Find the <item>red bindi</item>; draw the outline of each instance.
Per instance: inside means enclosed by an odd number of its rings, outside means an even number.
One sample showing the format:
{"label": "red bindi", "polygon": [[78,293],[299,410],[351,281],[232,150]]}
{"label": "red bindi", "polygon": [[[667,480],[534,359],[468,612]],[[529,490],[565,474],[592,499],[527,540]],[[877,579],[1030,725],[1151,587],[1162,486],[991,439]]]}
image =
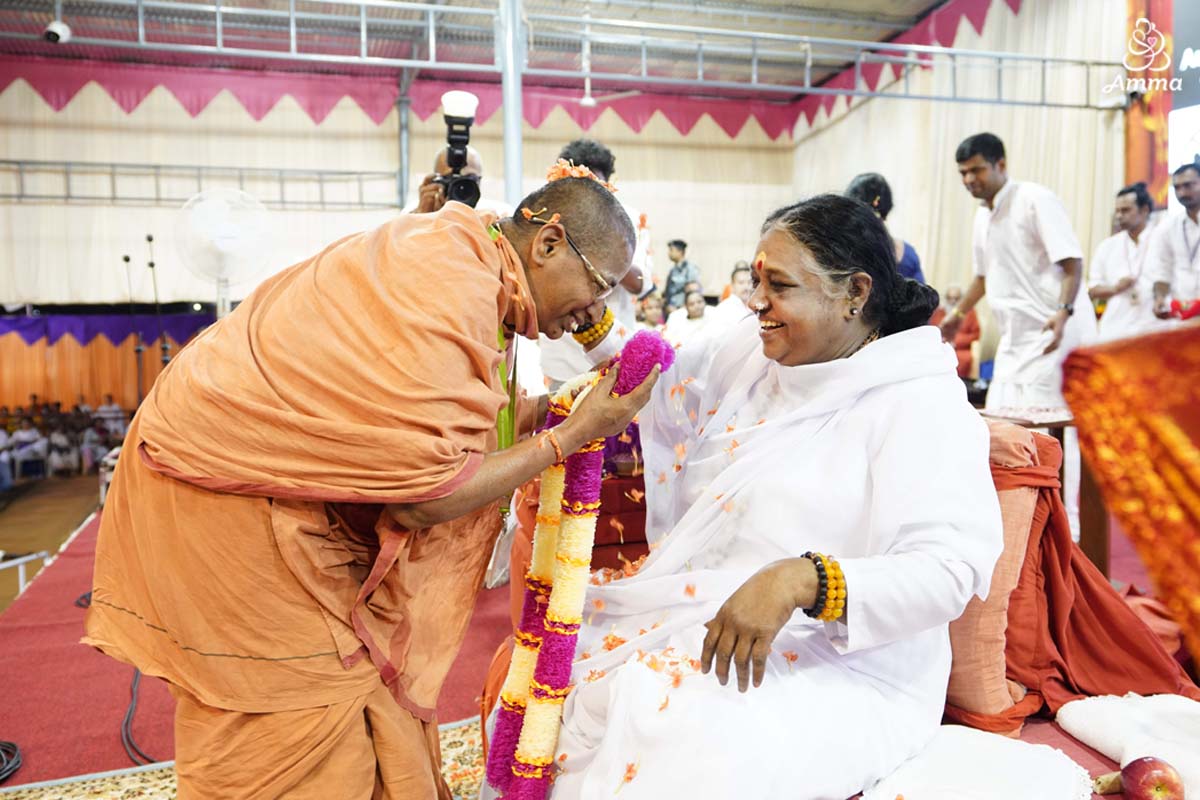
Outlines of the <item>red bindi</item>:
{"label": "red bindi", "polygon": [[761,275],[765,267],[765,252],[760,252],[756,257],[753,267],[756,273]]}

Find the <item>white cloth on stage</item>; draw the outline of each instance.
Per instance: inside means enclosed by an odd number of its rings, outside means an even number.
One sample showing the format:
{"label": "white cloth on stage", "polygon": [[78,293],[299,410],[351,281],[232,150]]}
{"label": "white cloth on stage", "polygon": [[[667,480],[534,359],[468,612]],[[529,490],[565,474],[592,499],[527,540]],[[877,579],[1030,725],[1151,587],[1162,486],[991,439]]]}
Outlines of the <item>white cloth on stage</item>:
{"label": "white cloth on stage", "polygon": [[1123,696],[1110,695],[1087,697],[1067,703],[1060,708],[1055,720],[1067,733],[1123,766],[1138,758],[1150,756],[1161,759],[1172,765],[1180,774],[1184,781],[1186,797],[1200,796],[1200,702],[1177,695],[1142,696],[1131,693]]}
{"label": "white cloth on stage", "polygon": [[1104,342],[1169,329],[1172,325],[1171,321],[1158,319],[1154,314],[1153,271],[1146,268],[1156,229],[1147,227],[1135,242],[1128,232],[1122,231],[1101,241],[1094,250],[1089,271],[1088,286],[1114,286],[1125,278],[1134,278],[1134,287],[1108,298],[1104,312],[1099,321],[1098,340]]}
{"label": "white cloth on stage", "polygon": [[[763,356],[756,319],[745,318],[730,330],[706,332],[683,348],[640,416],[647,471],[647,532],[653,551],[636,576],[589,588],[573,679],[576,687],[565,703],[555,800],[660,797],[778,797],[844,799],[886,776],[933,738],[940,724],[951,660],[948,626],[974,595],[985,596],[1002,543],[1001,519],[989,470],[987,429],[966,398],[953,352],[929,326],[882,338],[845,360],[786,368]],[[812,550],[838,557],[848,583],[848,623],[820,624],[797,610],[775,640],[762,686],[743,694],[695,671],[707,622],[746,579],[766,564]],[[623,780],[631,764],[637,777]]]}
{"label": "white cloth on stage", "polygon": [[1086,770],[1061,751],[1046,745],[1038,745],[958,725],[947,725],[941,727],[931,743],[918,755],[872,789],[864,793],[863,800],[893,800],[901,796],[906,800],[1006,800],[1017,797],[1027,800],[1089,800],[1092,796],[1092,781]]}
{"label": "white cloth on stage", "polygon": [[[1057,311],[1064,277],[1059,260],[1084,257],[1063,204],[1049,189],[1034,183],[1009,180],[994,198],[992,210],[981,204],[975,215],[972,252],[975,275],[985,277],[988,300],[1000,334],[993,374],[985,404],[988,409],[1019,407],[1065,407],[1062,391],[1062,363],[1070,351],[1095,340],[1097,320],[1082,279],[1074,303],[1074,313],[1067,320],[1059,347],[1047,355],[1043,352],[1053,336],[1042,328]],[[1074,537],[1078,537],[1080,463],[1077,439],[1072,428],[1064,439],[1064,501]]]}

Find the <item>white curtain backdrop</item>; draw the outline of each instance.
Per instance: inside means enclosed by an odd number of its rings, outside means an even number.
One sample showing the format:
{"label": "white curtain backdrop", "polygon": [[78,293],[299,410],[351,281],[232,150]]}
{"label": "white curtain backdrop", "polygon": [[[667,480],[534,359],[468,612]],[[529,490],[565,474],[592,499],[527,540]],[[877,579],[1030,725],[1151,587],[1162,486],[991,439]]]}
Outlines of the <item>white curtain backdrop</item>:
{"label": "white curtain backdrop", "polygon": [[[893,189],[895,208],[887,221],[892,232],[913,244],[919,253],[927,280],[940,291],[953,282],[964,285],[971,280],[971,222],[977,205],[961,184],[953,154],[958,143],[971,134],[990,131],[1005,141],[1010,178],[1044,183],[1064,201],[1085,254],[1110,233],[1115,191],[1124,184],[1124,123],[1122,111],[1070,110],[994,104],[920,101],[880,98],[847,103],[841,99],[830,116],[820,112],[810,127],[802,117],[797,127],[794,184],[797,196],[843,190],[855,174],[872,171],[884,174]],[[981,37],[964,18],[955,45],[959,48],[1119,61],[1125,50],[1125,0],[1025,0],[1018,16],[1001,0],[993,0]],[[1109,73],[1060,70],[1051,74],[1047,86],[1049,96],[1096,99]],[[1014,63],[1004,73],[1004,97],[1038,95],[1041,81],[1038,73]],[[911,93],[949,89],[950,67],[940,64],[911,74]],[[959,67],[957,79],[960,91],[994,92],[994,72]],[[981,306],[985,358],[995,349],[991,319]]]}

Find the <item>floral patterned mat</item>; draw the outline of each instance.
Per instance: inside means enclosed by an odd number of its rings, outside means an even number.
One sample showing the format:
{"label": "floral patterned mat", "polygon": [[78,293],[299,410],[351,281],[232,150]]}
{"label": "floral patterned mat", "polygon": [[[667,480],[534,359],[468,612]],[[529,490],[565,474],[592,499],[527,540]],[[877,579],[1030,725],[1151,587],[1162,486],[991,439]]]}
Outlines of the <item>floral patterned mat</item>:
{"label": "floral patterned mat", "polygon": [[[176,797],[175,773],[172,766],[151,769],[137,768],[105,775],[70,779],[47,786],[15,787],[0,791],[3,800],[134,800],[168,800]],[[440,732],[444,776],[456,800],[472,800],[477,797],[484,772],[482,741],[479,720],[447,724]]]}

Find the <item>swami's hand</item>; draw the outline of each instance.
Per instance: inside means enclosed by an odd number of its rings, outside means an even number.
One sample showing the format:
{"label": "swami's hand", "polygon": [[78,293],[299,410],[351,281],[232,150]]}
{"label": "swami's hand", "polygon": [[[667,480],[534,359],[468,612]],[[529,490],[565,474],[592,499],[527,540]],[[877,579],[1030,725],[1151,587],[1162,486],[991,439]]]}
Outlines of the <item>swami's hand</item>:
{"label": "swami's hand", "polygon": [[1060,346],[1064,333],[1066,321],[1068,317],[1065,311],[1059,311],[1047,321],[1041,332],[1052,331],[1052,337],[1051,341],[1045,348],[1043,353],[1048,354],[1054,351]]}
{"label": "swami's hand", "polygon": [[796,558],[774,562],[753,575],[731,595],[714,618],[705,625],[708,631],[704,641],[701,659],[702,671],[707,675],[715,661],[717,677],[722,686],[727,684],[731,656],[737,671],[739,692],[747,692],[752,674],[754,687],[761,686],[768,656],[775,638],[797,608],[811,606],[815,600],[817,589],[817,572],[810,559]]}
{"label": "swami's hand", "polygon": [[649,400],[651,393],[660,373],[660,368],[656,365],[640,385],[626,395],[613,397],[612,393],[620,368],[619,363],[608,371],[583,399],[563,424],[578,428],[585,441],[617,435],[624,432],[634,417]]}

